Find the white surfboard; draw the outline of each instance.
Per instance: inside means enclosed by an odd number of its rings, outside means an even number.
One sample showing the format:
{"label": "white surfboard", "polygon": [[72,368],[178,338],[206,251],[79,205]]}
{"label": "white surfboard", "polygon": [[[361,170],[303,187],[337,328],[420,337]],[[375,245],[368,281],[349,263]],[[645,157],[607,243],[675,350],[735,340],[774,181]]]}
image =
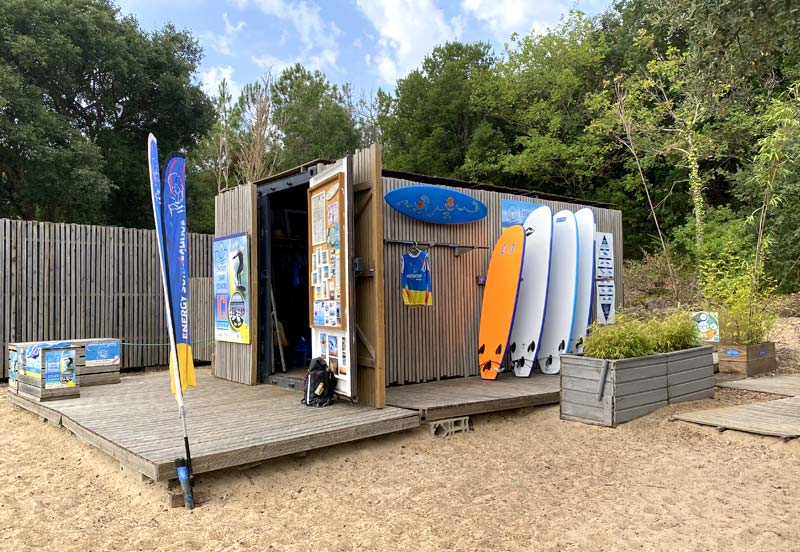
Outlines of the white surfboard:
{"label": "white surfboard", "polygon": [[540,344],[546,307],[547,285],[549,274],[553,217],[551,209],[545,206],[539,206],[527,217],[523,225],[525,232],[525,251],[517,302],[517,306],[509,346],[509,357],[516,376],[521,377],[529,377],[534,366]]}
{"label": "white surfboard", "polygon": [[582,353],[584,342],[591,319],[592,300],[593,296],[595,235],[596,227],[594,212],[588,208],[582,208],[575,213],[578,236],[578,271],[576,292],[575,311],[570,342],[568,349],[568,353]]}
{"label": "white surfboard", "polygon": [[557,374],[560,370],[560,355],[566,353],[569,346],[575,312],[575,307],[578,261],[578,236],[575,215],[567,209],[553,215],[553,229],[551,258],[545,318],[538,359],[540,368],[545,374]]}

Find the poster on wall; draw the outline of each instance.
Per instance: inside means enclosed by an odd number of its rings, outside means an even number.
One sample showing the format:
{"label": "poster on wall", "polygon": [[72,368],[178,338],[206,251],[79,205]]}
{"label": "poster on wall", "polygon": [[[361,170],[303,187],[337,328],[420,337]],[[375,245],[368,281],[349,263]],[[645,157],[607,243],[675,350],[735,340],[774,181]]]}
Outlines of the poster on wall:
{"label": "poster on wall", "polygon": [[511,226],[518,225],[522,225],[533,210],[534,210],[542,204],[532,202],[504,199],[502,201],[501,227],[504,229]]}
{"label": "poster on wall", "polygon": [[352,332],[349,326],[349,316],[352,306],[348,289],[349,260],[348,247],[348,210],[346,190],[346,163],[341,163],[329,171],[312,178],[308,199],[312,216],[309,249],[309,292],[310,308],[309,317],[312,334],[312,355],[324,359],[337,380],[337,393],[352,397],[355,393],[355,379],[352,367]]}
{"label": "poster on wall", "polygon": [[45,389],[54,389],[72,387],[76,387],[77,383],[77,370],[75,360],[75,349],[57,349],[44,351],[44,359],[45,375],[44,377]]}
{"label": "poster on wall", "polygon": [[700,339],[703,341],[708,342],[718,343],[720,338],[719,333],[719,316],[717,312],[698,311],[691,313],[692,318],[697,325]]}
{"label": "poster on wall", "polygon": [[214,239],[213,250],[214,267],[215,321],[215,340],[247,344],[251,342],[250,332],[249,289],[249,242],[246,232]]}
{"label": "poster on wall", "polygon": [[100,366],[117,366],[121,364],[121,344],[119,340],[111,340],[107,341],[87,342],[85,348],[85,363],[87,367]]}
{"label": "poster on wall", "polygon": [[312,246],[316,246],[324,243],[326,236],[325,211],[325,193],[321,192],[311,196],[311,236]]}

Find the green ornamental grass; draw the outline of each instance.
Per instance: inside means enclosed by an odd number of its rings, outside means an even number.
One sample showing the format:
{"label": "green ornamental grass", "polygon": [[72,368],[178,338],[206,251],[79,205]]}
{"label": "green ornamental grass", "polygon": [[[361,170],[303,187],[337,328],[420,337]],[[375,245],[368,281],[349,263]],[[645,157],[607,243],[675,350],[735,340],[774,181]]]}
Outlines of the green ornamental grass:
{"label": "green ornamental grass", "polygon": [[666,353],[699,346],[699,336],[697,328],[688,311],[677,311],[668,315],[659,315],[647,320],[638,319],[625,315],[618,315],[616,324],[601,326],[593,323],[585,343],[584,354],[588,357],[612,360],[641,357],[659,353]]}

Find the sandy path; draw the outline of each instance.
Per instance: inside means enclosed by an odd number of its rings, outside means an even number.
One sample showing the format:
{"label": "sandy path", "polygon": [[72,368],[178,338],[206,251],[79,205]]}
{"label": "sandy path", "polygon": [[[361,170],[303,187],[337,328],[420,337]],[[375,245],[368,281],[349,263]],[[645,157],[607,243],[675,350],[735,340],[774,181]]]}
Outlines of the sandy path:
{"label": "sandy path", "polygon": [[0,474],[1,547],[5,550],[308,550],[357,550],[797,550],[800,545],[800,444],[668,421],[671,412],[754,400],[757,395],[724,389],[715,400],[671,407],[613,430],[559,421],[557,406],[475,417],[475,432],[447,439],[433,439],[423,429],[311,453],[307,457],[275,460],[244,471],[234,469],[198,477],[198,487],[210,493],[210,501],[193,512],[165,508],[162,489],[136,481],[107,456],[11,404],[0,398],[0,448],[5,468]]}

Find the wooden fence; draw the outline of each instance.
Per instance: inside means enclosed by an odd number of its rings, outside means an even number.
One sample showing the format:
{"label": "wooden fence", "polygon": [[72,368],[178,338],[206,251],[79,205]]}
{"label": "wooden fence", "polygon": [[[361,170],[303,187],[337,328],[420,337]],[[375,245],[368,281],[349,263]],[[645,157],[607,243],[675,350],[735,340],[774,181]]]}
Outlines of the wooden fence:
{"label": "wooden fence", "polygon": [[[0,219],[0,342],[3,346],[0,377],[7,377],[6,343],[11,342],[108,337],[123,339],[123,369],[166,365],[167,357],[163,291],[154,230],[147,230],[40,222],[15,221]],[[192,338],[196,360],[211,360],[213,334],[211,298],[204,305],[207,313],[195,308],[192,314]],[[212,235],[189,234],[190,275],[206,279],[211,276]]]}

